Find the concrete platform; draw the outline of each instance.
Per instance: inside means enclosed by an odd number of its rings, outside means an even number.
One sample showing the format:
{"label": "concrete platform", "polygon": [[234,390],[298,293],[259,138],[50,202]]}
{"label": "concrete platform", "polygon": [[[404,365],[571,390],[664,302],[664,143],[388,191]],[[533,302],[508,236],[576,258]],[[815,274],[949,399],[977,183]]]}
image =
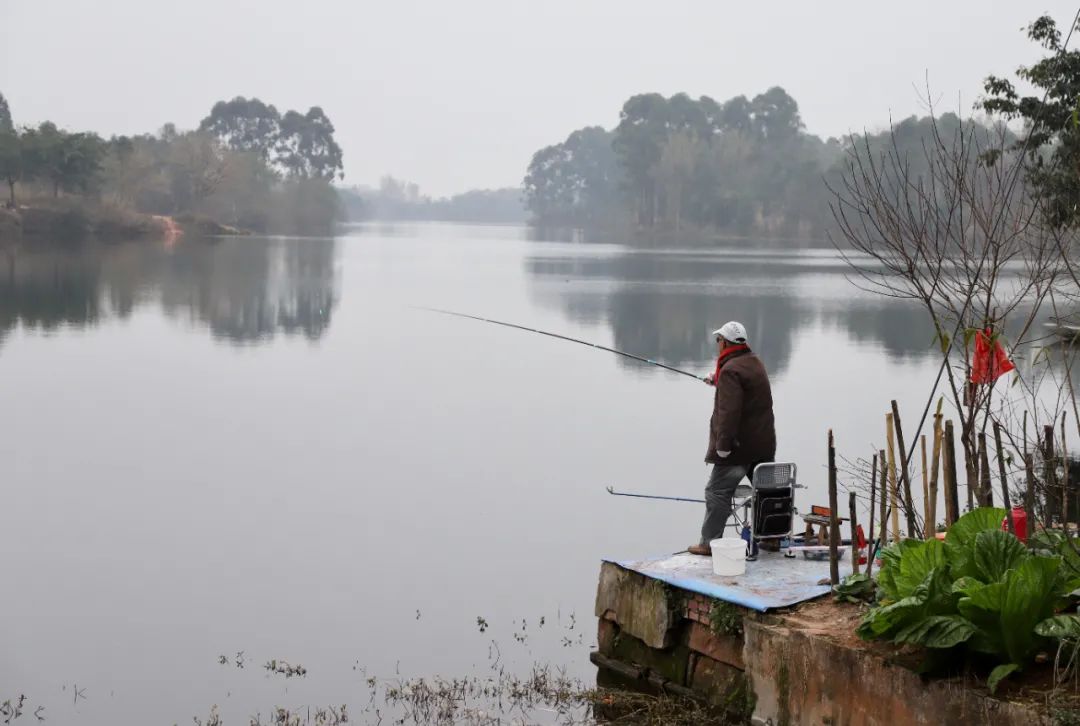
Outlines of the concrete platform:
{"label": "concrete platform", "polygon": [[[829,584],[819,584],[830,577],[828,560],[807,560],[799,553],[793,558],[784,557],[781,553],[761,552],[756,561],[746,562],[746,574],[735,577],[723,577],[713,574],[711,558],[683,553],[639,560],[604,559],[609,562],[680,589],[745,607],[760,612],[791,606],[827,594],[830,590]],[[844,577],[851,573],[851,564],[846,558],[840,561],[840,576]]]}
{"label": "concrete platform", "polygon": [[[830,597],[816,597],[829,589],[815,584],[829,564],[809,561],[778,563],[765,559],[749,564],[745,579],[713,577],[709,558],[678,555],[629,563],[605,562],[601,565],[595,612],[598,619],[598,649],[590,656],[598,668],[598,684],[677,694],[706,701],[727,713],[726,723],[783,726],[889,726],[953,724],[993,724],[997,726],[1049,726],[1053,719],[1044,701],[1013,702],[988,695],[982,678],[925,679],[905,665],[893,645],[860,641],[854,631],[866,607],[841,603]],[[799,598],[804,601],[785,609],[762,613],[736,603],[735,598],[763,605]]]}

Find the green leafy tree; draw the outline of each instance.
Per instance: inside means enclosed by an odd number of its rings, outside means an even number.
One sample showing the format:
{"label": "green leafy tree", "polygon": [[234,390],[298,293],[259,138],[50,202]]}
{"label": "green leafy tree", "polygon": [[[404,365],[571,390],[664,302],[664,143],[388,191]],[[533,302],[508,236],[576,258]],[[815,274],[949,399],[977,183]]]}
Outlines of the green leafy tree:
{"label": "green leafy tree", "polygon": [[777,141],[793,138],[802,130],[803,126],[796,101],[781,87],[774,87],[757,96],[750,103],[750,110],[755,130],[766,140]]}
{"label": "green leafy tree", "polygon": [[15,131],[9,105],[2,93],[0,93],[0,133],[10,133]]}
{"label": "green leafy tree", "polygon": [[612,146],[613,134],[600,127],[587,127],[573,132],[564,142],[543,148],[533,155],[523,183],[525,203],[537,222],[559,224],[584,224],[617,212],[620,172],[618,161]]}
{"label": "green leafy tree", "polygon": [[661,94],[651,93],[632,97],[624,105],[620,114],[620,122],[616,128],[613,145],[625,175],[625,180],[633,214],[638,223],[651,225],[655,219],[658,205],[653,171],[662,154],[662,147],[667,138],[668,130],[668,102]]}
{"label": "green leafy tree", "polygon": [[4,96],[0,93],[0,176],[9,186],[9,207],[16,208],[15,184],[21,178],[23,170],[21,141],[14,126],[9,106]]}
{"label": "green leafy tree", "polygon": [[666,98],[655,93],[634,96],[624,104],[613,139],[630,213],[641,227],[681,231],[684,226],[744,233],[809,236],[822,234],[827,217],[821,177],[839,155],[838,144],[830,145],[804,132],[797,102],[783,89],[776,86],[750,99],[740,95],[722,103],[704,95],[696,100],[682,93]]}
{"label": "green leafy tree", "polygon": [[23,171],[27,176],[45,181],[51,185],[54,197],[59,196],[60,191],[73,192],[87,192],[97,179],[105,151],[104,143],[97,135],[88,133],[67,133],[59,129],[51,122],[43,122],[37,129],[25,131],[22,136]]}
{"label": "green leafy tree", "polygon": [[697,166],[708,159],[708,147],[706,142],[702,140],[690,129],[681,129],[670,133],[661,148],[661,154],[653,173],[655,180],[663,191],[663,206],[667,223],[678,233],[682,225],[686,201],[698,177],[696,176]]}
{"label": "green leafy tree", "polygon": [[1016,143],[1015,148],[1023,148],[1027,156],[1028,177],[1044,204],[1044,212],[1048,221],[1056,226],[1076,226],[1080,221],[1080,207],[1075,200],[1080,199],[1080,50],[1063,49],[1061,33],[1052,17],[1042,15],[1027,28],[1027,36],[1050,53],[1034,65],[1019,68],[1016,74],[1019,80],[1035,89],[1032,95],[1022,95],[1011,79],[990,75],[983,84],[987,95],[981,104],[985,111],[1011,119],[1022,119],[1027,130],[1026,138]]}
{"label": "green leafy tree", "polygon": [[209,115],[200,122],[199,130],[213,136],[229,149],[257,153],[265,159],[269,157],[278,142],[280,133],[281,117],[277,109],[272,105],[268,105],[257,98],[248,99],[240,95],[229,101],[219,101],[213,106]]}
{"label": "green leafy tree", "polygon": [[202,132],[188,132],[177,135],[169,144],[165,161],[174,208],[177,212],[188,212],[196,210],[201,203],[215,193],[227,174],[229,159],[221,147],[212,136]]}
{"label": "green leafy tree", "polygon": [[278,139],[275,145],[276,162],[286,169],[289,175],[301,179],[317,179],[330,180],[343,177],[343,156],[341,148],[334,139],[334,126],[320,107],[313,107],[304,115],[290,109],[281,119]]}
{"label": "green leafy tree", "polygon": [[23,170],[23,162],[21,138],[14,130],[0,130],[0,177],[7,183],[9,190],[9,196],[8,205],[12,208],[17,207],[15,185],[22,178]]}

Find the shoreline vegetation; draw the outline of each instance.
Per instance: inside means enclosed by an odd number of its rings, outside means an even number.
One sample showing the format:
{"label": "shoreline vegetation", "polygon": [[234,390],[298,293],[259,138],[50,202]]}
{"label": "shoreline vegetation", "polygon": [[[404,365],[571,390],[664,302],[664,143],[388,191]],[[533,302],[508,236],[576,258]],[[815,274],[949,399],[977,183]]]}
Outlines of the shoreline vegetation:
{"label": "shoreline vegetation", "polygon": [[251,233],[329,235],[342,217],[342,208],[333,181],[343,179],[343,152],[334,138],[334,126],[319,106],[302,113],[290,109],[283,113],[254,97],[217,102],[195,130],[182,131],[168,122],[157,133],[103,138],[92,132],[70,132],[47,120],[36,126],[16,126],[7,103],[0,94],[0,178],[6,186],[0,218],[0,243],[43,237],[66,241],[90,238],[121,241],[174,234],[178,231],[205,236]]}
{"label": "shoreline vegetation", "polygon": [[250,231],[217,222],[209,218],[187,213],[174,216],[141,213],[101,204],[75,202],[27,206],[14,209],[0,208],[0,244],[16,244],[25,240],[70,241],[95,240],[110,242],[124,242],[153,239],[171,242],[182,236],[209,237],[241,236],[250,235]]}
{"label": "shoreline vegetation", "polygon": [[588,126],[574,131],[564,140],[534,153],[523,182],[524,201],[535,225],[580,227],[589,230],[620,230],[636,238],[662,243],[673,240],[707,241],[725,238],[820,241],[836,235],[832,207],[853,162],[875,160],[895,153],[908,160],[912,177],[927,176],[931,166],[925,150],[936,134],[947,137],[974,131],[984,135],[1002,133],[1015,140],[999,119],[963,118],[951,112],[891,121],[880,130],[823,138],[806,131],[796,100],[779,86],[751,98],[739,95],[721,103],[708,96],[638,94],[625,101],[615,127]]}
{"label": "shoreline vegetation", "polygon": [[951,113],[903,120],[878,133],[823,139],[805,131],[796,100],[778,86],[750,99],[739,96],[720,103],[707,96],[640,94],[626,100],[615,128],[585,127],[534,154],[520,188],[476,189],[441,199],[422,194],[417,184],[385,175],[377,188],[343,185],[343,152],[334,139],[334,126],[321,108],[283,112],[255,97],[218,101],[195,129],[184,131],[167,122],[157,133],[103,138],[94,133],[65,131],[50,121],[18,128],[0,94],[0,177],[5,191],[0,222],[0,243],[36,238],[124,240],[158,237],[165,233],[160,218],[173,218],[186,235],[219,236],[238,234],[329,235],[343,221],[427,221],[528,224],[540,233],[585,240],[629,239],[636,244],[710,243],[725,240],[771,240],[797,245],[826,240],[833,230],[830,203],[853,155],[870,158],[897,149],[911,160],[914,174],[926,171],[923,149],[934,133],[955,134],[982,123]]}
{"label": "shoreline vegetation", "polygon": [[624,103],[616,127],[589,126],[574,131],[563,141],[540,149],[532,157],[520,187],[470,191],[441,199],[423,194],[417,184],[385,175],[377,187],[354,186],[338,188],[339,199],[349,221],[430,221],[527,224],[540,232],[587,241],[619,239],[652,246],[732,240],[779,241],[798,246],[838,237],[832,210],[853,164],[873,162],[896,154],[907,161],[912,178],[928,177],[933,163],[926,150],[936,137],[948,138],[974,133],[985,139],[1002,137],[1008,145],[1018,141],[1001,119],[934,112],[890,122],[875,130],[824,139],[805,130],[797,101],[779,86],[751,98],[737,96],[721,103],[707,96],[637,94]]}

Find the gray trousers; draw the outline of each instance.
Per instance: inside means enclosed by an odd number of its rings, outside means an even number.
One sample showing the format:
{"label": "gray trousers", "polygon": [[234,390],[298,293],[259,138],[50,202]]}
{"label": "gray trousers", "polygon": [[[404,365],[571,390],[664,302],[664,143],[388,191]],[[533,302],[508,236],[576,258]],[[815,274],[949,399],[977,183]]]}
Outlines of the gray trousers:
{"label": "gray trousers", "polygon": [[743,478],[748,475],[749,467],[737,465],[714,464],[705,489],[706,512],[701,533],[701,544],[706,547],[712,539],[722,538],[727,522],[732,512],[732,500],[734,491]]}

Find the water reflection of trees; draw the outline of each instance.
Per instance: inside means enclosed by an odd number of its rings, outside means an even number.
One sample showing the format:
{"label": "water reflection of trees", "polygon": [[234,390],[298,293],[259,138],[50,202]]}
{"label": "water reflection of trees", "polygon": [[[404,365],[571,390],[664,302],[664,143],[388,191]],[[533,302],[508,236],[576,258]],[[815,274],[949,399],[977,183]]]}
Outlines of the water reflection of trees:
{"label": "water reflection of trees", "polygon": [[183,241],[170,249],[143,243],[70,247],[43,245],[0,254],[0,342],[14,327],[49,330],[62,326],[87,327],[109,318],[126,318],[142,305],[159,304],[169,316],[209,329],[214,337],[237,343],[266,341],[278,334],[301,334],[314,341],[327,330],[338,297],[335,273],[335,242],[330,239],[239,239],[216,242],[192,239]]}
{"label": "water reflection of trees", "polygon": [[781,253],[758,254],[748,249],[724,254],[689,251],[670,253],[569,254],[549,256],[534,255],[525,262],[533,294],[541,304],[556,307],[577,323],[609,325],[616,348],[651,356],[671,365],[702,365],[712,358],[716,347],[708,333],[727,319],[739,319],[748,326],[755,348],[770,369],[778,375],[789,365],[796,336],[837,327],[861,344],[880,347],[892,358],[918,358],[932,353],[933,329],[917,307],[908,302],[863,296],[844,278],[841,263],[827,255],[803,257]]}

